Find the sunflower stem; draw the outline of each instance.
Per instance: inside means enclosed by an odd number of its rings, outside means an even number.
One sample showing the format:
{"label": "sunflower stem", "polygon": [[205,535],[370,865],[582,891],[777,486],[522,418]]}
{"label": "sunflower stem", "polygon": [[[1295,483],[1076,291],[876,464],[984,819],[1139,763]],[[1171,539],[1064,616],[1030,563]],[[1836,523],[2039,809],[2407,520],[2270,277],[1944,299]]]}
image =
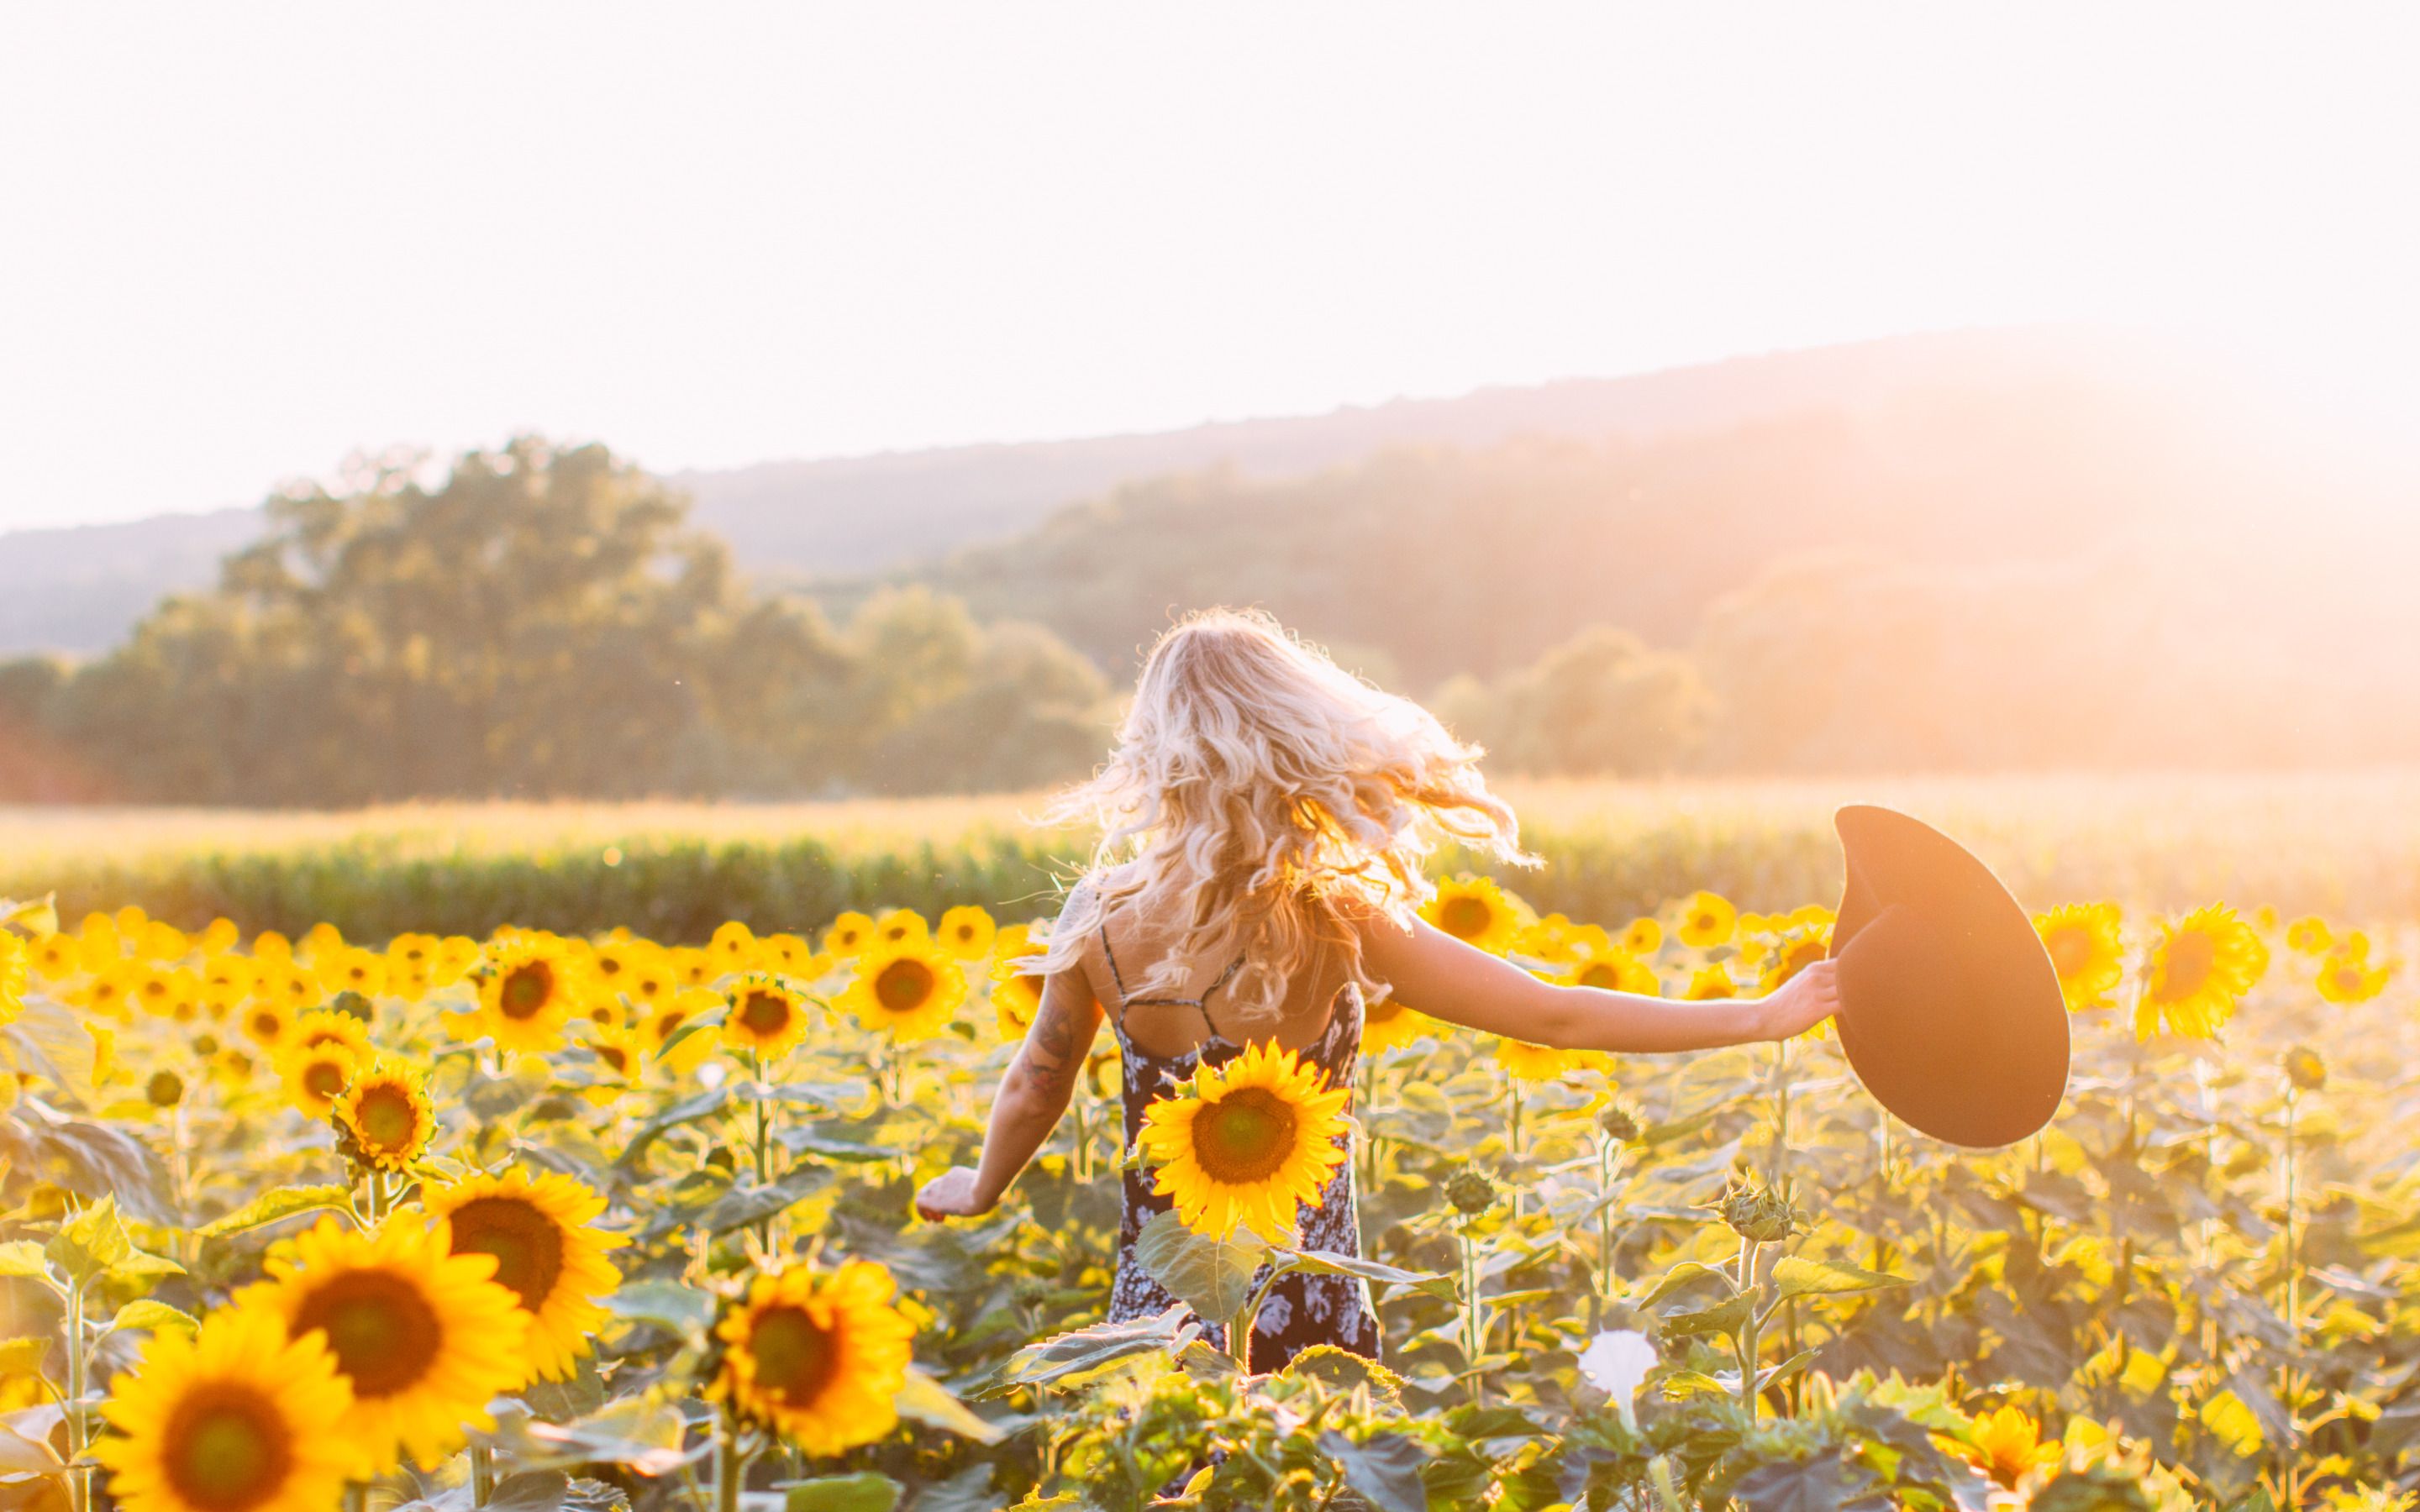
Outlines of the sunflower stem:
{"label": "sunflower stem", "polygon": [[[752,1050],[750,1054],[751,1071],[760,1095],[755,1103],[753,1151],[756,1180],[760,1187],[770,1183],[770,1102],[764,1094],[768,1089],[766,1085],[766,1069],[761,1054]],[[772,1219],[769,1215],[757,1224],[759,1249],[769,1256],[772,1249],[771,1234]]]}
{"label": "sunflower stem", "polygon": [[1250,1341],[1258,1308],[1255,1301],[1248,1301],[1228,1323],[1230,1351],[1236,1362],[1239,1374],[1248,1377],[1250,1373]]}
{"label": "sunflower stem", "polygon": [[473,1507],[484,1507],[492,1500],[496,1483],[491,1452],[487,1446],[473,1443],[469,1448],[472,1498]]}
{"label": "sunflower stem", "polygon": [[84,1406],[87,1384],[85,1294],[82,1284],[71,1280],[66,1290],[66,1314],[65,1322],[69,1376],[66,1417],[70,1448],[68,1483],[72,1512],[87,1512],[91,1495],[87,1471],[81,1464],[88,1443]]}
{"label": "sunflower stem", "polygon": [[740,1451],[739,1429],[727,1407],[719,1414],[715,1481],[717,1512],[738,1512],[747,1460]]}
{"label": "sunflower stem", "polygon": [[367,1512],[368,1486],[366,1482],[357,1481],[348,1481],[344,1495],[344,1512]]}

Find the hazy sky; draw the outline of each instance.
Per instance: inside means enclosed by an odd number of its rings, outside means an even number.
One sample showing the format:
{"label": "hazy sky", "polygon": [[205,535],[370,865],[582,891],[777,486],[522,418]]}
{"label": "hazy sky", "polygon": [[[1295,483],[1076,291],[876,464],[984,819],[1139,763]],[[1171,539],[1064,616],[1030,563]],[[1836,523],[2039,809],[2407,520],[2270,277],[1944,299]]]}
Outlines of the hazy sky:
{"label": "hazy sky", "polygon": [[2267,355],[2322,396],[2397,419],[2420,401],[2420,91],[2410,83],[2420,11],[2408,6],[1294,5],[15,5],[0,10],[0,527],[103,519],[256,500],[282,476],[329,473],[349,450],[413,441],[447,452],[526,428],[604,440],[660,469],[974,440],[1096,434],[1659,366],[1913,330],[2077,317],[2211,332]]}

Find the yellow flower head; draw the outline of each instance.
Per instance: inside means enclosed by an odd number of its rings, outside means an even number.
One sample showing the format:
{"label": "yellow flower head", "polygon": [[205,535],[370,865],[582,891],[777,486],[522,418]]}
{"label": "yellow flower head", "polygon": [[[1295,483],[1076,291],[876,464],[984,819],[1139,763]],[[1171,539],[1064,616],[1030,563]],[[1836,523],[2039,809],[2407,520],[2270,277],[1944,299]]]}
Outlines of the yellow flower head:
{"label": "yellow flower head", "polygon": [[423,1197],[430,1217],[450,1222],[450,1249],[454,1255],[483,1254],[496,1257],[495,1282],[513,1294],[531,1323],[525,1352],[535,1378],[567,1380],[590,1350],[588,1335],[610,1316],[595,1300],[618,1288],[621,1275],[605,1252],[628,1242],[627,1238],[589,1227],[607,1206],[604,1198],[572,1178],[555,1173],[530,1174],[517,1167],[498,1176],[475,1175]]}
{"label": "yellow flower head", "polygon": [[1635,919],[1625,929],[1618,943],[1634,956],[1642,958],[1656,953],[1663,945],[1663,931],[1660,922],[1654,918],[1642,917]]}
{"label": "yellow flower head", "polygon": [[386,956],[358,947],[340,946],[314,957],[315,973],[323,988],[331,994],[351,991],[367,997],[378,996],[385,992],[389,964]]}
{"label": "yellow flower head", "polygon": [[2382,992],[2391,975],[2391,965],[2370,966],[2366,957],[2367,940],[2357,933],[2347,941],[2345,948],[2328,956],[2317,974],[2316,986],[2322,998],[2331,1003],[2345,1005],[2367,1001]]}
{"label": "yellow flower head", "polygon": [[839,960],[853,958],[870,943],[873,937],[874,920],[862,913],[851,911],[840,914],[827,930],[822,948],[824,952]]}
{"label": "yellow flower head", "polygon": [[275,1003],[288,1019],[327,1000],[327,995],[313,972],[289,961],[263,968],[256,975],[255,998]]}
{"label": "yellow flower head", "polygon": [[344,1097],[337,1103],[334,1116],[350,1138],[361,1163],[379,1170],[402,1171],[425,1152],[436,1128],[434,1106],[427,1092],[425,1075],[396,1057],[381,1055],[357,1072]]}
{"label": "yellow flower head", "polygon": [[2268,950],[2254,930],[2224,904],[2210,904],[2176,923],[2162,922],[2163,940],[2153,949],[2149,981],[2135,1012],[2137,1039],[2147,1040],[2158,1031],[2163,1017],[2171,1031],[2191,1038],[2211,1038],[2232,1015],[2241,997],[2258,981],[2268,966]]}
{"label": "yellow flower head", "polygon": [[2071,1012],[2112,1007],[2109,995],[2123,979],[2121,916],[2116,903],[2065,904],[2032,918],[2035,927],[2043,942],[2058,978],[2066,1006]]}
{"label": "yellow flower head", "polygon": [[434,965],[428,977],[432,987],[448,986],[458,980],[477,964],[483,953],[478,942],[461,934],[442,938],[434,953]]}
{"label": "yellow flower head", "polygon": [[628,994],[636,973],[650,962],[660,958],[660,949],[649,942],[634,939],[608,940],[596,949],[589,965],[597,985],[609,994]]}
{"label": "yellow flower head", "polygon": [[831,965],[830,959],[818,955],[804,938],[792,933],[779,933],[760,939],[754,958],[754,968],[788,977],[803,982],[812,982],[828,973]]}
{"label": "yellow flower head", "polygon": [[194,948],[187,936],[174,926],[159,920],[146,920],[132,935],[131,942],[134,958],[148,962],[165,964],[180,961]]}
{"label": "yellow flower head", "polygon": [[1528,922],[1528,908],[1489,878],[1466,875],[1438,885],[1436,893],[1420,911],[1420,917],[1439,930],[1482,950],[1502,956],[1512,948]]}
{"label": "yellow flower head", "polygon": [[710,1399],[727,1402],[741,1417],[767,1425],[813,1456],[830,1456],[887,1437],[897,1424],[893,1399],[905,1382],[916,1326],[892,1304],[895,1285],[885,1268],[871,1261],[852,1261],[821,1277],[800,1263],[753,1279],[745,1299],[731,1307],[715,1331],[724,1347],[721,1367],[704,1394]]}
{"label": "yellow flower head", "polygon": [[239,1020],[241,1032],[258,1045],[273,1054],[284,1048],[295,1016],[274,997],[256,997],[244,1007]]}
{"label": "yellow flower head", "polygon": [[613,1079],[634,1084],[640,1079],[650,1049],[644,1031],[621,1026],[611,1026],[598,1029],[590,1038],[590,1048]]}
{"label": "yellow flower head", "polygon": [[2289,948],[2303,954],[2317,955],[2325,953],[2333,943],[2331,931],[2323,919],[2312,915],[2296,920],[2287,928],[2287,942]]}
{"label": "yellow flower head", "polygon": [[1224,1239],[1243,1226],[1271,1242],[1295,1230],[1298,1204],[1319,1207],[1327,1180],[1346,1157],[1335,1141],[1348,1129],[1342,1111],[1350,1097],[1349,1088],[1324,1090],[1322,1074],[1293,1053],[1266,1041],[1249,1047],[1221,1067],[1202,1066],[1175,1093],[1149,1103],[1140,1139],[1147,1159],[1159,1167],[1155,1192],[1173,1197],[1176,1210],[1187,1227]]}
{"label": "yellow flower head", "polygon": [[1683,995],[1686,1000],[1715,1000],[1736,997],[1738,991],[1736,983],[1723,965],[1715,964],[1697,969]]}
{"label": "yellow flower head", "polygon": [[1497,1041],[1495,1057],[1510,1076],[1521,1081],[1537,1082],[1556,1079],[1567,1069],[1566,1052],[1501,1036]]}
{"label": "yellow flower head", "polygon": [[721,1032],[724,1045],[769,1060],[790,1052],[805,1035],[808,1026],[804,998],[783,979],[763,971],[752,971],[728,986],[723,994],[728,1010]]}
{"label": "yellow flower head", "polygon": [[1764,960],[1759,981],[1761,992],[1772,993],[1813,964],[1828,958],[1830,951],[1830,926],[1826,924],[1815,926],[1792,926]]}
{"label": "yellow flower head", "polygon": [[187,1022],[194,1015],[200,995],[200,980],[193,971],[152,964],[135,969],[132,997],[146,1012]]}
{"label": "yellow flower head", "polygon": [[1678,933],[1683,944],[1694,949],[1710,949],[1728,943],[1734,933],[1738,916],[1734,905],[1718,895],[1702,890],[1696,893],[1682,905]]}
{"label": "yellow flower head", "polygon": [[718,976],[731,975],[750,970],[753,966],[758,942],[750,928],[743,922],[733,920],[717,927],[706,949],[714,961]]}
{"label": "yellow flower head", "polygon": [[328,1041],[315,1047],[288,1049],[279,1059],[279,1071],[288,1100],[308,1118],[318,1121],[332,1118],[365,1057],[340,1041]]}
{"label": "yellow flower head", "polygon": [[1556,980],[1562,984],[1656,996],[1661,995],[1661,983],[1655,973],[1622,947],[1610,945],[1589,952],[1574,961],[1567,972]]}
{"label": "yellow flower head", "polygon": [[886,1030],[901,1041],[926,1039],[946,1026],[968,995],[968,983],[958,963],[927,938],[917,937],[868,948],[858,959],[854,978],[836,1002],[868,1030]]}
{"label": "yellow flower head", "polygon": [[2036,1421],[2013,1406],[2008,1406],[1978,1415],[1969,1427],[1963,1442],[1958,1445],[1963,1457],[2005,1489],[2014,1491],[2021,1482],[2037,1468],[2055,1463],[2061,1458],[2065,1447],[2059,1441],[2040,1442]]}
{"label": "yellow flower head", "polygon": [[346,943],[338,928],[332,923],[323,920],[313,925],[296,946],[296,953],[315,961],[345,948]]}
{"label": "yellow flower head", "polygon": [[258,969],[249,958],[229,953],[222,953],[209,957],[198,978],[201,1001],[216,1016],[234,1011],[255,991]]}
{"label": "yellow flower head", "polygon": [[78,942],[74,936],[54,933],[36,938],[28,949],[28,960],[33,971],[47,980],[55,981],[84,970]]}
{"label": "yellow flower head", "polygon": [[259,1306],[218,1310],[192,1338],[173,1328],[153,1333],[134,1371],[116,1377],[100,1411],[119,1432],[99,1438],[91,1452],[109,1471],[111,1494],[125,1512],[324,1512],[337,1504],[357,1457],[340,1430],[354,1403],[350,1387],[320,1336],[288,1340],[281,1316]]}
{"label": "yellow flower head", "polygon": [[287,1046],[308,1049],[333,1044],[347,1048],[359,1058],[366,1060],[374,1052],[368,1026],[364,1021],[349,1013],[329,1009],[315,1009],[297,1015],[286,1032],[285,1042]]}
{"label": "yellow flower head", "polygon": [[546,1053],[559,1047],[565,1022],[582,1009],[581,967],[558,940],[547,936],[522,935],[489,948],[487,973],[480,988],[481,1010],[475,1021],[480,1030],[492,1037],[500,1049]]}
{"label": "yellow flower head", "polygon": [[994,921],[985,910],[977,905],[963,905],[945,911],[934,936],[957,959],[970,962],[981,959],[992,949],[997,931]]}
{"label": "yellow flower head", "polygon": [[30,969],[24,946],[13,933],[0,928],[0,1022],[13,1021],[22,1011],[23,995],[28,986]]}
{"label": "yellow flower head", "polygon": [[1591,924],[1575,924],[1560,913],[1547,915],[1522,930],[1512,948],[1516,952],[1539,960],[1564,964],[1610,947],[1610,938],[1601,927]]}
{"label": "yellow flower head", "polygon": [[264,964],[288,964],[292,962],[293,949],[287,936],[275,931],[263,931],[255,938],[252,948],[253,959]]}
{"label": "yellow flower head", "polygon": [[328,1218],[294,1239],[290,1257],[270,1259],[271,1280],[245,1290],[240,1304],[267,1307],[282,1319],[289,1338],[321,1337],[354,1397],[336,1435],[373,1475],[393,1468],[405,1452],[422,1465],[438,1465],[465,1443],[465,1427],[492,1428],[486,1403],[528,1380],[528,1317],[513,1292],[493,1281],[497,1261],[489,1254],[450,1254],[450,1227],[442,1219],[430,1227],[405,1213],[366,1236]]}
{"label": "yellow flower head", "polygon": [[213,918],[199,934],[192,937],[193,946],[206,957],[219,955],[234,949],[240,941],[240,929],[232,920],[222,916]]}
{"label": "yellow flower head", "polygon": [[1438,1032],[1433,1022],[1403,1002],[1397,995],[1390,991],[1387,995],[1364,1008],[1361,1050],[1364,1055],[1373,1054],[1397,1045],[1408,1044],[1425,1034]]}
{"label": "yellow flower head", "polygon": [[911,940],[923,941],[932,939],[931,931],[925,919],[914,910],[902,908],[886,912],[876,922],[872,942],[876,948],[896,946]]}
{"label": "yellow flower head", "polygon": [[715,955],[707,949],[690,947],[676,947],[667,951],[667,960],[675,984],[682,987],[704,987],[708,985],[720,975]]}
{"label": "yellow flower head", "polygon": [[1029,1030],[1040,1007],[1047,979],[1022,969],[1027,957],[1034,953],[1030,925],[1019,923],[998,929],[994,941],[989,995],[1003,1041],[1020,1040]]}

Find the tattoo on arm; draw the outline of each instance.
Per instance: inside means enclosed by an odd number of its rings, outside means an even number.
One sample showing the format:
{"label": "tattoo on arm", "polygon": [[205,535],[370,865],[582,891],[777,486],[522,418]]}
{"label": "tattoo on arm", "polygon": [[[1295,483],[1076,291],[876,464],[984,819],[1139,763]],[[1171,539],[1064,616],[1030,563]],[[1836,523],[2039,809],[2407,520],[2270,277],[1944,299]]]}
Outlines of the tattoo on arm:
{"label": "tattoo on arm", "polygon": [[1074,1015],[1047,990],[1018,1057],[1025,1088],[1031,1091],[1056,1097],[1070,1092],[1083,1064],[1085,1045],[1078,1045]]}

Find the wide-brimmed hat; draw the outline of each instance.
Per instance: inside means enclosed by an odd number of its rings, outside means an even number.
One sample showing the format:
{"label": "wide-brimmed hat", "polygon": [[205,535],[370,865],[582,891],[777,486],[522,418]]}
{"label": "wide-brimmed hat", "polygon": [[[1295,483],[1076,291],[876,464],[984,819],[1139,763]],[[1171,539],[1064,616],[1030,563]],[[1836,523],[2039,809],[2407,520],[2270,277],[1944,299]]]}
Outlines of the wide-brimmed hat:
{"label": "wide-brimmed hat", "polygon": [[1835,822],[1845,854],[1845,878],[1831,946],[1838,965],[1838,1033],[1849,1061],[1869,1091],[1891,1113],[1924,1134],[1956,1145],[1981,1148],[2008,1145],[2036,1133],[2054,1117],[2063,1098],[2069,1065],[2068,1020],[2055,970],[2025,911],[1984,864],[1939,830],[1895,810],[1863,805],[1840,808]]}

